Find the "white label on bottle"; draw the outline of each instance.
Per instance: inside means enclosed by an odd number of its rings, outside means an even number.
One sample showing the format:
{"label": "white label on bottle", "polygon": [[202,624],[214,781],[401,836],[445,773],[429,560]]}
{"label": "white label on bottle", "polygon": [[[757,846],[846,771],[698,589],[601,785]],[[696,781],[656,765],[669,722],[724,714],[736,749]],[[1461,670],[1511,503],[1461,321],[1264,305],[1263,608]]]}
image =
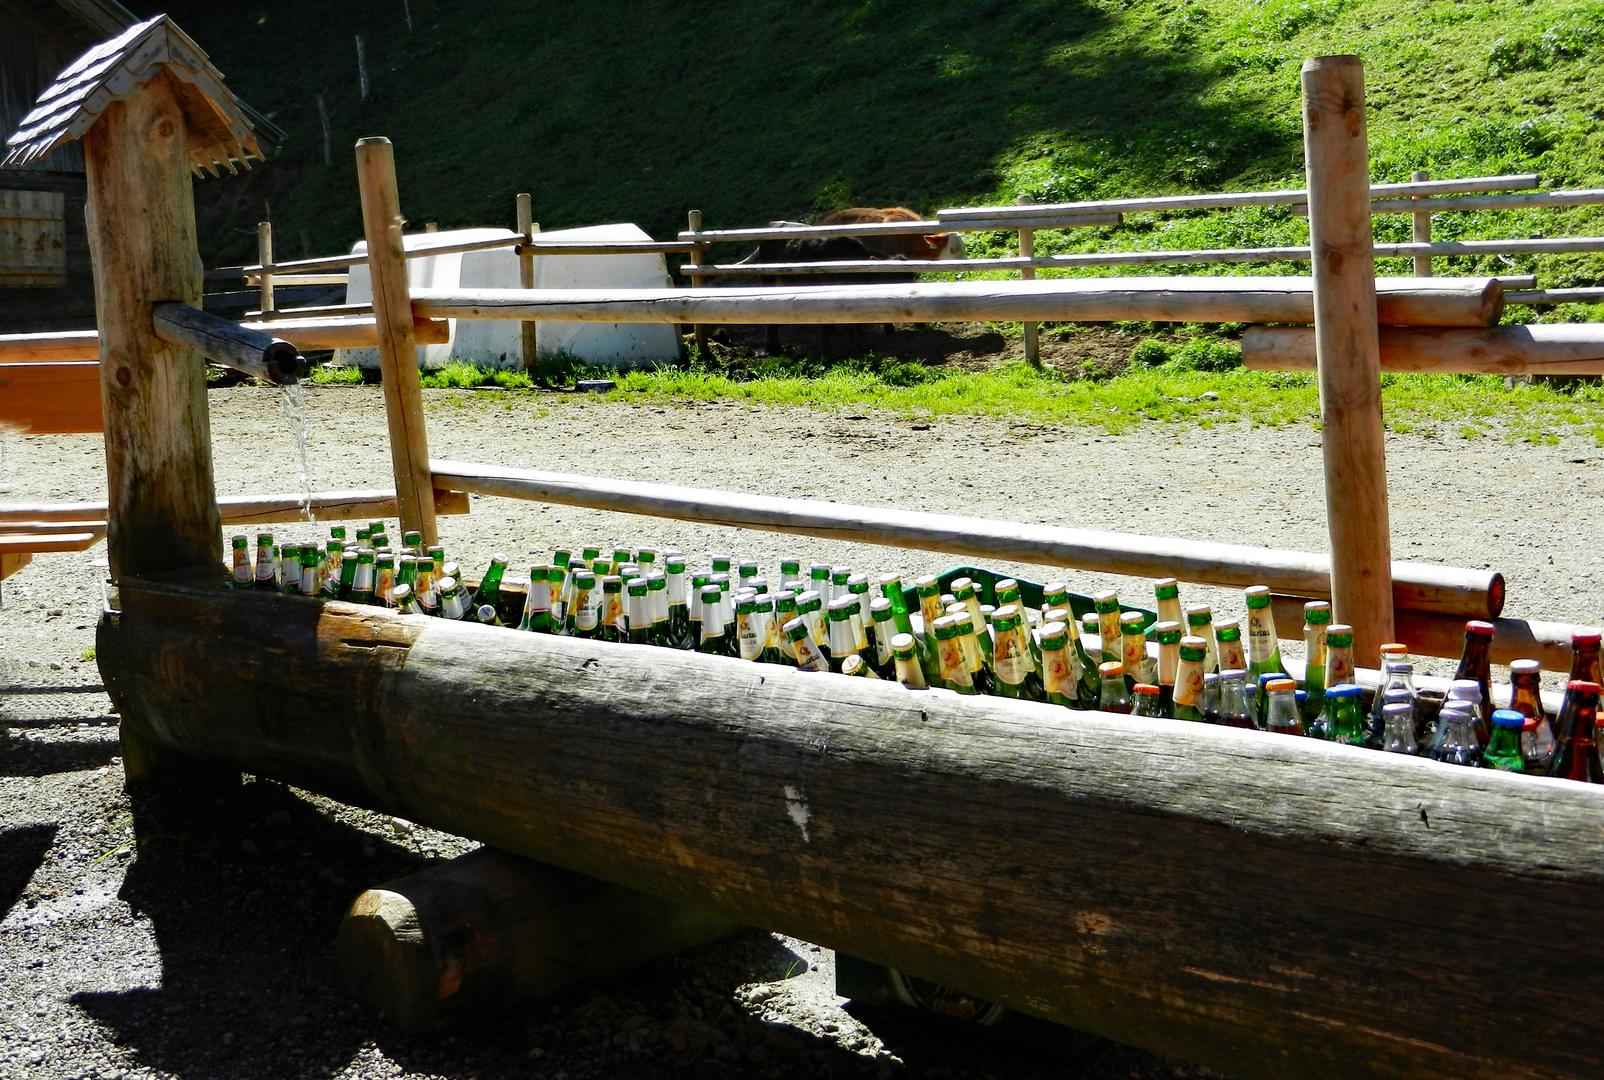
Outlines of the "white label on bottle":
{"label": "white label on bottle", "polygon": [[1196,662],[1183,662],[1178,672],[1174,690],[1174,703],[1180,706],[1198,707],[1202,697],[1204,686],[1204,673],[1201,664]]}
{"label": "white label on bottle", "polygon": [[1248,627],[1249,649],[1252,661],[1257,665],[1269,660],[1275,651],[1277,645],[1271,610],[1267,607],[1248,609]]}
{"label": "white label on bottle", "polygon": [[942,677],[946,680],[964,685],[972,685],[967,664],[964,658],[961,645],[956,638],[938,639],[937,648]]}
{"label": "white label on bottle", "polygon": [[537,613],[549,611],[551,607],[550,588],[550,581],[531,581],[526,600],[526,612],[532,615]]}
{"label": "white label on bottle", "polygon": [[1221,641],[1219,645],[1219,666],[1221,671],[1234,670],[1245,670],[1247,666],[1240,641],[1229,642]]}
{"label": "white label on bottle", "polygon": [[995,646],[994,669],[999,677],[1006,683],[1016,686],[1023,683],[1028,673],[1029,667],[1025,645],[1017,631],[1010,631],[999,636]]}
{"label": "white label on bottle", "polygon": [[443,616],[448,619],[455,620],[462,618],[464,607],[460,593],[445,594],[441,599]]}
{"label": "white label on bottle", "polygon": [[590,592],[581,589],[576,596],[574,613],[575,621],[575,629],[588,631],[593,630],[598,626],[600,615],[599,606],[590,600]]}
{"label": "white label on bottle", "polygon": [[1063,687],[1074,685],[1075,678],[1067,655],[1069,651],[1067,647],[1054,650],[1044,650],[1042,654],[1044,687],[1047,693],[1070,696]]}
{"label": "white label on bottle", "polygon": [[303,595],[315,595],[317,588],[317,570],[315,566],[302,566],[299,584],[299,592]]}
{"label": "white label on bottle", "polygon": [[232,570],[233,580],[242,585],[251,583],[253,579],[253,567],[246,558],[242,557],[235,561]]}
{"label": "white label on bottle", "polygon": [[758,613],[754,611],[739,615],[737,619],[737,632],[740,654],[743,659],[754,660],[760,655],[765,643],[760,633],[762,629]]}
{"label": "white label on bottle", "polygon": [[372,589],[374,568],[372,564],[359,563],[356,570],[352,587],[354,592],[365,592]]}
{"label": "white label on bottle", "polygon": [[266,548],[259,553],[256,564],[255,576],[258,581],[272,581],[275,576],[274,560],[271,548]]}
{"label": "white label on bottle", "polygon": [[828,671],[828,664],[821,652],[809,636],[805,635],[792,643],[799,668],[808,671]]}
{"label": "white label on bottle", "polygon": [[1354,670],[1351,650],[1343,649],[1329,650],[1326,674],[1326,683],[1327,687],[1353,682]]}
{"label": "white label on bottle", "polygon": [[895,632],[893,623],[890,619],[875,623],[874,632],[877,662],[882,668],[887,664],[893,662],[894,655],[890,642]]}

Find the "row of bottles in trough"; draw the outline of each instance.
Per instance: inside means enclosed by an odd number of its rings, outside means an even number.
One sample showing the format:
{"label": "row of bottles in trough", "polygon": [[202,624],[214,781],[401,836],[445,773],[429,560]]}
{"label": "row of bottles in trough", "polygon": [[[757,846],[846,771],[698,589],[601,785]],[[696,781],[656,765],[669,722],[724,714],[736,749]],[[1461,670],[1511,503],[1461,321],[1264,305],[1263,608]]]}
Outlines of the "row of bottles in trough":
{"label": "row of bottles in trough", "polygon": [[1013,578],[991,585],[996,604],[982,604],[982,588],[969,578],[917,577],[907,589],[901,577],[785,558],[772,585],[756,563],[713,554],[706,572],[692,572],[677,550],[591,548],[555,551],[551,562],[534,565],[520,610],[501,594],[508,559],[495,555],[474,588],[440,546],[423,547],[416,532],[393,548],[383,522],[372,522],[348,541],[341,526],[323,543],[274,545],[272,534],[258,534],[254,558],[246,535],[233,537],[233,585],[391,607],[404,613],[511,626],[521,630],[687,650],[899,683],[908,688],[996,695],[1108,712],[1187,720],[1332,741],[1450,763],[1604,783],[1595,717],[1600,694],[1600,633],[1576,633],[1573,665],[1558,715],[1550,722],[1540,702],[1538,661],[1513,661],[1509,708],[1494,709],[1490,685],[1491,622],[1467,622],[1463,658],[1445,694],[1417,689],[1405,644],[1382,645],[1378,665],[1382,682],[1368,700],[1356,680],[1351,627],[1333,623],[1329,603],[1306,603],[1302,685],[1284,670],[1267,587],[1246,588],[1247,625],[1215,618],[1208,605],[1183,606],[1173,579],[1155,585],[1157,620],[1123,607],[1113,591],[1092,595],[1093,610],[1076,619],[1065,583],[1044,585],[1040,605],[1026,605]]}

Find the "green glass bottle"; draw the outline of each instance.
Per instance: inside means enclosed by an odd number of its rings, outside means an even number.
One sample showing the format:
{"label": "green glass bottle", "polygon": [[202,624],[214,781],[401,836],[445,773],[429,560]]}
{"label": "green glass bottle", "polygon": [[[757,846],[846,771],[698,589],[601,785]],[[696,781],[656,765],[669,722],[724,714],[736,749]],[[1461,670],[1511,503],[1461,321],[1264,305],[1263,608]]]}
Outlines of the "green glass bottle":
{"label": "green glass bottle", "polygon": [[354,584],[355,576],[359,561],[358,550],[353,543],[349,543],[345,546],[342,556],[339,579],[335,587],[335,598],[343,600],[350,600]]}
{"label": "green glass bottle", "polygon": [[1171,620],[1155,623],[1154,633],[1159,649],[1157,668],[1157,684],[1160,688],[1160,714],[1167,717],[1173,716],[1173,703],[1176,681],[1179,673],[1181,640],[1183,636],[1182,624],[1178,621]]}
{"label": "green glass bottle", "polygon": [[959,577],[952,581],[952,593],[957,603],[963,604],[971,616],[973,624],[977,629],[976,640],[988,668],[994,665],[993,643],[990,636],[983,631],[987,624],[972,580],[966,577]]}
{"label": "green glass bottle", "polygon": [[610,642],[622,642],[628,638],[625,623],[623,580],[620,576],[609,574],[602,578],[602,600],[599,625],[595,636],[599,640]]}
{"label": "green glass bottle", "polygon": [[550,633],[551,610],[552,566],[543,563],[533,565],[530,570],[529,579],[522,615],[518,623],[518,629],[531,632]]}
{"label": "green glass bottle", "polygon": [[801,560],[794,558],[783,558],[780,562],[780,583],[800,578],[801,570]]}
{"label": "green glass bottle", "polygon": [[651,571],[657,568],[658,552],[654,549],[644,548],[637,551],[632,561],[641,567],[648,579]]}
{"label": "green glass bottle", "polygon": [[1145,616],[1138,612],[1122,612],[1119,619],[1119,630],[1121,646],[1121,662],[1124,668],[1128,684],[1133,687],[1137,682],[1156,684],[1156,666],[1148,655],[1144,628]]}
{"label": "green glass bottle", "polygon": [[858,655],[857,639],[851,620],[851,599],[843,594],[831,602],[827,610],[828,623],[829,665],[831,671],[841,672],[843,663],[847,656]]}
{"label": "green glass bottle", "polygon": [[780,630],[778,637],[778,645],[786,661],[794,663],[797,659],[791,645],[790,638],[784,633],[784,627],[799,616],[797,605],[797,594],[789,592],[782,592],[774,596],[774,619]]}
{"label": "green glass bottle", "polygon": [[254,577],[254,585],[256,589],[272,591],[277,589],[278,554],[274,544],[272,533],[259,533],[256,538],[257,544]]}
{"label": "green glass bottle", "polygon": [[847,593],[849,580],[852,575],[852,571],[850,567],[843,566],[831,567],[830,590],[826,595],[826,603]]}
{"label": "green glass bottle", "polygon": [[1111,591],[1105,591],[1093,595],[1094,610],[1097,616],[1099,641],[1101,646],[1102,663],[1114,662],[1123,664],[1123,649],[1120,631],[1120,607],[1117,594]]}
{"label": "green glass bottle", "polygon": [[870,599],[869,577],[865,574],[855,573],[849,576],[847,583],[847,595],[854,601],[852,619],[854,629],[858,642],[858,651],[865,657],[865,661],[873,666],[873,658],[869,651]]}
{"label": "green glass bottle", "polygon": [[1328,601],[1309,601],[1304,605],[1305,691],[1302,713],[1305,726],[1324,713],[1324,694],[1326,677],[1327,645],[1326,635],[1331,621],[1331,609]]}
{"label": "green glass bottle", "polygon": [[725,554],[711,554],[710,558],[711,574],[730,574],[733,561],[732,556]]}
{"label": "green glass bottle", "polygon": [[1270,589],[1263,585],[1253,585],[1244,590],[1248,619],[1248,672],[1255,681],[1260,674],[1284,672],[1272,610]]}
{"label": "green glass bottle", "polygon": [[968,667],[971,685],[978,694],[990,694],[994,692],[994,674],[987,666],[978,644],[974,618],[962,604],[955,602],[951,605],[955,613],[949,616],[954,620],[958,635],[958,641]]}
{"label": "green glass bottle", "polygon": [[846,658],[842,665],[842,674],[852,676],[878,680],[879,678],[870,665],[864,661],[862,656],[858,654],[852,654]]}
{"label": "green glass bottle", "polygon": [[870,622],[869,631],[870,650],[864,654],[878,677],[888,680],[895,678],[894,652],[891,642],[898,632],[895,626],[891,601],[883,596],[871,601],[869,605]]}
{"label": "green glass bottle", "polygon": [[1043,680],[1032,658],[1026,639],[1029,632],[1020,626],[1024,616],[1014,604],[999,607],[994,623],[996,638],[992,664],[991,692],[999,696],[1034,701],[1046,701],[1047,697]]}
{"label": "green glass bottle", "polygon": [[1514,710],[1498,709],[1492,712],[1492,737],[1482,756],[1481,764],[1485,767],[1505,771],[1524,772],[1524,756],[1521,751],[1520,734],[1525,722],[1524,715]]}
{"label": "green glass bottle", "polygon": [[422,536],[421,532],[414,530],[410,530],[403,533],[403,544],[406,549],[416,556],[422,549]]}
{"label": "green glass bottle", "polygon": [[828,629],[824,613],[822,595],[816,590],[809,589],[797,596],[797,614],[808,627],[818,651],[828,659],[829,654],[828,641]]}
{"label": "green glass bottle", "polygon": [[1175,719],[1204,722],[1205,718],[1202,706],[1205,682],[1205,672],[1207,652],[1205,639],[1192,635],[1186,635],[1181,638],[1177,649],[1178,661],[1169,716]]}
{"label": "green glass bottle", "polygon": [[[1333,686],[1354,683],[1355,669],[1353,655],[1353,633],[1350,625],[1332,623],[1327,627],[1326,640],[1326,653],[1325,688],[1328,692]],[[1326,714],[1321,713],[1322,720]]]}
{"label": "green glass bottle", "polygon": [[667,556],[665,560],[665,584],[668,607],[668,643],[670,647],[685,650],[694,648],[694,641],[690,634],[690,612],[686,582],[686,566],[682,556]]}
{"label": "green glass bottle", "polygon": [[929,688],[916,652],[916,644],[913,635],[908,633],[899,633],[893,637],[892,642],[896,679],[906,688],[920,690]]}
{"label": "green glass bottle", "polygon": [[765,593],[757,596],[754,601],[755,607],[754,615],[759,623],[757,633],[763,644],[757,659],[763,663],[778,664],[786,662],[786,657],[780,646],[780,625],[775,621],[774,612],[775,596]]}
{"label": "green glass bottle", "polygon": [[[553,571],[550,581],[552,586],[551,613],[552,633],[560,635],[567,633],[567,619],[571,597],[570,567],[572,560],[572,553],[567,549],[558,548],[553,551],[551,564]],[[421,556],[420,558],[420,576],[423,569]]]}
{"label": "green glass bottle", "polygon": [[698,644],[698,651],[713,655],[728,655],[730,650],[726,639],[722,608],[723,593],[718,584],[711,582],[700,590],[701,611],[701,638]]}
{"label": "green glass bottle", "polygon": [[243,534],[231,537],[231,568],[230,587],[236,589],[254,589],[255,574],[249,546],[249,538]]}
{"label": "green glass bottle", "polygon": [[814,642],[811,630],[804,619],[796,618],[785,624],[783,629],[786,639],[791,643],[791,653],[799,669],[805,671],[829,671],[828,661]]}
{"label": "green glass bottle", "polygon": [[375,603],[381,606],[391,606],[396,573],[394,554],[388,550],[376,552],[375,563]]}
{"label": "green glass bottle", "polygon": [[1188,634],[1206,641],[1206,653],[1204,661],[1204,674],[1217,673],[1219,665],[1211,608],[1207,605],[1190,605],[1185,608],[1185,626]]}
{"label": "green glass bottle", "polygon": [[941,602],[939,580],[933,575],[924,575],[915,579],[914,588],[919,603],[923,630],[924,650],[921,655],[921,663],[925,670],[927,683],[932,686],[942,686],[942,677],[939,655],[939,649],[933,635],[933,623],[944,614]]}
{"label": "green glass bottle", "polygon": [[373,549],[364,547],[358,550],[356,566],[349,597],[350,601],[357,604],[373,604],[375,596],[375,562],[376,554]]}
{"label": "green glass bottle", "polygon": [[1058,582],[1053,582],[1043,586],[1043,600],[1040,609],[1043,613],[1044,622],[1052,620],[1047,619],[1046,614],[1050,609],[1059,609],[1070,610],[1068,583]]}
{"label": "green glass bottle", "polygon": [[653,625],[649,582],[641,577],[630,581],[628,587],[628,601],[626,638],[629,643],[641,645],[653,644],[652,639]]}
{"label": "green glass bottle", "polygon": [[300,544],[284,544],[279,549],[277,580],[279,593],[286,595],[293,595],[299,592],[300,564]]}
{"label": "green glass bottle", "polygon": [[810,565],[808,575],[809,589],[819,592],[821,600],[828,597],[830,593],[831,575],[831,567],[827,564],[815,562]]}
{"label": "green glass bottle", "polygon": [[477,607],[489,604],[499,609],[501,602],[500,591],[504,575],[509,562],[509,557],[502,553],[494,553],[487,568],[482,576],[478,587],[472,595],[472,604]]}
{"label": "green glass bottle", "polygon": [[1241,630],[1239,625],[1234,619],[1215,623],[1217,654],[1221,672],[1232,670],[1246,671],[1246,656],[1241,638]]}
{"label": "green glass bottle", "polygon": [[396,585],[392,593],[392,599],[397,612],[404,615],[417,615],[421,613],[416,603],[411,584],[401,583]]}
{"label": "green glass bottle", "polygon": [[577,638],[587,639],[596,638],[599,629],[602,594],[595,573],[583,569],[574,574],[574,591],[571,609],[567,616],[567,629],[569,634]]}
{"label": "green glass bottle", "polygon": [[1044,698],[1048,702],[1071,708],[1079,707],[1079,680],[1075,675],[1072,650],[1068,646],[1067,625],[1063,622],[1049,620],[1039,630],[1043,661],[1042,673]]}
{"label": "green glass bottle", "polygon": [[958,636],[959,632],[956,621],[950,616],[940,615],[932,623],[941,670],[941,681],[939,685],[963,695],[973,695],[977,693],[970,677],[968,663]]}
{"label": "green glass bottle", "polygon": [[1328,687],[1326,693],[1326,713],[1325,736],[1326,740],[1352,745],[1362,745],[1365,737],[1365,724],[1361,706],[1361,688],[1355,684],[1346,683]]}
{"label": "green glass bottle", "polygon": [[1173,578],[1166,578],[1155,582],[1156,610],[1156,622],[1174,622],[1184,628],[1185,620],[1179,596],[1179,582]]}
{"label": "green glass bottle", "polygon": [[439,614],[441,618],[456,621],[474,621],[472,609],[468,607],[461,584],[454,576],[442,576],[438,583],[439,599]]}

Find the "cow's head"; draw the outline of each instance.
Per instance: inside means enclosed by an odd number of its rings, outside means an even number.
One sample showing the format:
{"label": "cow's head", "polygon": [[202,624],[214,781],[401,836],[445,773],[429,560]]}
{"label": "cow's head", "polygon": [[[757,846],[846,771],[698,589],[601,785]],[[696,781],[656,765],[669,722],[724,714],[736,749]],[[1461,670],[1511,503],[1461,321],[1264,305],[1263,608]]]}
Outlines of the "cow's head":
{"label": "cow's head", "polygon": [[939,259],[962,259],[965,255],[965,246],[962,234],[954,232],[925,237],[927,241],[934,241],[938,243],[937,251],[933,257]]}

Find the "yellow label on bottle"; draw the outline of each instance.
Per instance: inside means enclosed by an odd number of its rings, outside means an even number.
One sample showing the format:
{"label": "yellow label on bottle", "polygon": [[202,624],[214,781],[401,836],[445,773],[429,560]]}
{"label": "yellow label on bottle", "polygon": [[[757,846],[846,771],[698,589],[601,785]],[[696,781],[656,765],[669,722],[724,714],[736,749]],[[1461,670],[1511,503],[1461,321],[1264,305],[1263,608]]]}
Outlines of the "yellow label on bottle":
{"label": "yellow label on bottle", "polygon": [[1043,676],[1045,688],[1048,694],[1058,694],[1072,697],[1063,688],[1072,685],[1077,681],[1067,656],[1068,648],[1052,650],[1044,650],[1042,654],[1043,662]]}
{"label": "yellow label on bottle", "polygon": [[1343,649],[1334,649],[1329,651],[1327,662],[1326,681],[1327,687],[1354,682],[1354,667],[1351,650]]}
{"label": "yellow label on bottle", "polygon": [[1249,608],[1248,613],[1248,640],[1251,657],[1255,664],[1268,661],[1275,652],[1277,646],[1272,612],[1267,606],[1263,608]]}
{"label": "yellow label on bottle", "polygon": [[622,595],[618,593],[604,593],[604,606],[602,620],[604,625],[615,627],[621,627],[624,616]]}
{"label": "yellow label on bottle", "polygon": [[966,661],[960,644],[956,638],[948,638],[944,640],[938,640],[938,655],[944,679],[966,685],[972,684]]}
{"label": "yellow label on bottle", "polygon": [[1235,670],[1245,670],[1247,666],[1240,640],[1231,642],[1219,641],[1219,666],[1222,671]]}
{"label": "yellow label on bottle", "polygon": [[1018,631],[1014,630],[1003,633],[998,638],[994,647],[994,669],[1000,678],[1011,685],[1018,685],[1023,683],[1029,671],[1030,665],[1025,645]]}
{"label": "yellow label on bottle", "polygon": [[1304,631],[1305,651],[1305,666],[1324,667],[1327,653],[1326,634],[1326,629],[1325,625],[1307,624]]}
{"label": "yellow label on bottle", "polygon": [[1183,661],[1178,670],[1174,691],[1174,703],[1179,706],[1199,707],[1204,687],[1204,674],[1201,663]]}
{"label": "yellow label on bottle", "polygon": [[1144,637],[1141,633],[1122,634],[1123,646],[1122,662],[1126,672],[1139,679],[1142,671],[1146,668],[1148,660]]}
{"label": "yellow label on bottle", "polygon": [[1099,614],[1099,630],[1102,651],[1105,661],[1109,661],[1121,658],[1119,612],[1115,611]]}

